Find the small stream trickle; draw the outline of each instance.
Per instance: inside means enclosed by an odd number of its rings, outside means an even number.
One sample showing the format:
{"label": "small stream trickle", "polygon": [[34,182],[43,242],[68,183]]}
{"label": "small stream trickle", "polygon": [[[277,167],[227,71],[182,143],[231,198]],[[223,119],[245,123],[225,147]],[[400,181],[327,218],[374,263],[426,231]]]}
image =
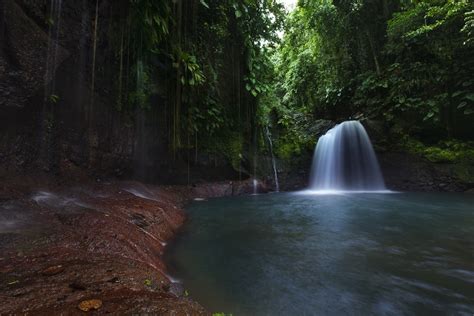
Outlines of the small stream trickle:
{"label": "small stream trickle", "polygon": [[265,127],[266,131],[266,136],[268,141],[269,147],[270,152],[272,161],[272,167],[274,175],[275,187],[275,191],[278,192],[280,191],[280,187],[278,177],[278,173],[275,156],[274,157],[273,144],[268,126]]}
{"label": "small stream trickle", "polygon": [[253,190],[253,194],[255,195],[258,194],[258,181],[255,177],[252,181]]}
{"label": "small stream trickle", "polygon": [[91,73],[92,71],[91,84],[91,92],[90,109],[92,110],[94,105],[94,101],[95,81],[96,61],[97,43],[97,34],[99,18],[99,2],[100,1],[96,0],[95,13],[94,26],[93,41],[92,64],[92,68]]}

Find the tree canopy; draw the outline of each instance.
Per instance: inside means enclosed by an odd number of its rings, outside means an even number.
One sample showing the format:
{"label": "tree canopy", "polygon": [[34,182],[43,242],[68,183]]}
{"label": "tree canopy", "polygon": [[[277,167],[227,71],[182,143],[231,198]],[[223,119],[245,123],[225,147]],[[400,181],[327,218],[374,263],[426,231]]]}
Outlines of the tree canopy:
{"label": "tree canopy", "polygon": [[282,43],[273,53],[275,76],[271,100],[267,100],[265,106],[272,109],[277,115],[276,123],[281,127],[289,151],[298,151],[301,144],[306,140],[308,127],[317,119],[329,119],[338,121],[355,117],[379,118],[388,124],[401,127],[404,133],[421,137],[426,140],[452,138],[472,138],[472,122],[474,111],[473,77],[474,67],[472,40],[474,4],[468,0],[405,1],[345,0],[300,0],[296,9],[286,20],[285,35]]}
{"label": "tree canopy", "polygon": [[295,10],[288,14],[280,2],[273,0],[211,0],[173,1],[129,0],[119,22],[122,30],[116,41],[121,72],[117,81],[118,109],[153,108],[150,98],[156,92],[157,82],[166,85],[169,106],[166,110],[166,123],[170,130],[169,143],[173,152],[201,148],[209,152],[223,153],[236,165],[242,162],[243,156],[262,141],[264,127],[271,126],[281,158],[299,152],[315,142],[311,129],[317,119],[340,121],[356,117],[376,118],[402,130],[404,135],[419,137],[426,141],[455,138],[472,139],[471,123],[474,115],[473,66],[474,3],[467,0],[382,0],[300,0]]}

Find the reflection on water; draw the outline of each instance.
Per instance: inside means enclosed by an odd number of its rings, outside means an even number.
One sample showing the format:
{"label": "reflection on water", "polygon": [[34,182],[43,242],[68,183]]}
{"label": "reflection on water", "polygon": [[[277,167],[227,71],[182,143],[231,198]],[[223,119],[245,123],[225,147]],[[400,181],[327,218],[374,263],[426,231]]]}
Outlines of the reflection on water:
{"label": "reflection on water", "polygon": [[191,295],[211,311],[220,311],[237,315],[404,315],[408,314],[473,315],[474,308],[474,197],[454,194],[353,194],[325,195],[274,194],[245,197],[214,199],[207,202],[194,203],[189,209],[190,220],[184,233],[168,253],[168,261],[173,273],[182,279],[185,287]]}

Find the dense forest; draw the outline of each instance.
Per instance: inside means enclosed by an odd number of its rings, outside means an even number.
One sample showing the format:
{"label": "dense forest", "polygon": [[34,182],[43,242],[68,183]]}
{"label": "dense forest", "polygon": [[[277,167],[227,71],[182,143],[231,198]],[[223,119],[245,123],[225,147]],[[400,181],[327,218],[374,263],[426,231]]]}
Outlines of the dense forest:
{"label": "dense forest", "polygon": [[391,145],[395,141],[414,150],[425,150],[424,146],[434,146],[429,153],[440,159],[453,159],[464,145],[454,140],[472,140],[473,98],[472,78],[473,64],[472,52],[473,5],[468,1],[300,1],[298,9],[292,13],[287,22],[285,38],[272,57],[276,80],[270,93],[261,101],[267,113],[272,108],[278,113],[278,124],[285,129],[283,145],[289,150],[297,152],[305,141],[306,132],[314,120],[321,118],[336,120],[365,117],[381,120],[392,129]]}
{"label": "dense forest", "polygon": [[[128,35],[141,41],[135,44],[121,38],[118,58],[123,62],[124,41],[136,49],[131,62],[121,74],[137,73],[132,89],[123,89],[122,79],[118,81],[118,107],[125,110],[140,106],[146,109],[155,106],[149,101],[154,80],[162,71],[164,62],[168,77],[174,78],[168,115],[169,145],[175,155],[189,158],[201,151],[217,154],[223,153],[237,171],[243,169],[248,173],[259,168],[256,156],[269,154],[267,137],[272,136],[277,157],[291,162],[295,156],[310,155],[318,135],[318,120],[340,121],[352,118],[383,122],[385,138],[378,143],[386,150],[401,149],[421,155],[435,162],[472,161],[473,115],[473,35],[474,21],[473,4],[469,1],[299,1],[296,10],[289,12],[277,1],[203,1],[147,4],[141,0],[131,4],[131,16],[123,17],[122,25],[129,25]],[[135,21],[133,16],[146,16]]]}
{"label": "dense forest", "polygon": [[466,1],[300,1],[295,11],[288,13],[277,1],[207,1],[179,2],[135,1],[130,3],[129,13],[117,21],[123,28],[116,41],[116,58],[120,66],[117,82],[117,110],[131,111],[138,106],[146,110],[156,105],[149,101],[159,76],[174,78],[168,90],[171,101],[166,113],[170,148],[175,155],[189,155],[189,150],[197,154],[199,150],[218,154],[223,152],[237,170],[242,162],[248,166],[254,163],[251,158],[256,150],[268,151],[265,139],[268,126],[275,138],[277,155],[284,159],[312,149],[317,135],[311,132],[316,120],[322,119],[338,121],[350,118],[367,118],[381,120],[391,129],[390,144],[425,153],[435,160],[452,160],[466,154],[472,156],[472,149],[464,142],[472,139],[474,68],[472,54],[474,20],[472,3]]}

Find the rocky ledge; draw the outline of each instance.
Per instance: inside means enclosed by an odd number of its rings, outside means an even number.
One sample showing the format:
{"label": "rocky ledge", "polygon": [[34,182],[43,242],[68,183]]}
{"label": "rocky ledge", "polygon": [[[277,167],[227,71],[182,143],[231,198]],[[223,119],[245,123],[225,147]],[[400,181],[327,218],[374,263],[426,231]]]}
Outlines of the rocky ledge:
{"label": "rocky ledge", "polygon": [[0,300],[0,314],[28,314],[32,315],[75,314],[91,311],[98,314],[208,315],[205,309],[186,295],[180,283],[175,282],[167,273],[162,257],[166,244],[176,233],[186,219],[182,208],[186,202],[192,199],[247,193],[251,190],[251,182],[224,182],[191,186],[154,186],[133,182],[112,182],[84,183],[80,185],[38,184],[38,181],[4,181],[0,187]]}

